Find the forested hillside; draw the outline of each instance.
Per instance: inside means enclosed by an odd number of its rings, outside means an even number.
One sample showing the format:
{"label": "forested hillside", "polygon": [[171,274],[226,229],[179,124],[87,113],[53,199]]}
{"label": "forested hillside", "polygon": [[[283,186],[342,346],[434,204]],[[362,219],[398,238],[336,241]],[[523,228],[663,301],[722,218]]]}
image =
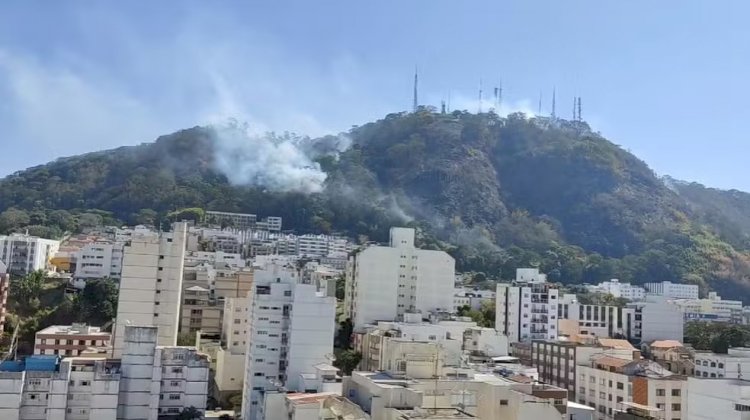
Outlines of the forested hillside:
{"label": "forested hillside", "polygon": [[487,276],[509,278],[517,266],[536,266],[549,273],[552,280],[568,283],[595,282],[611,278],[639,283],[664,280],[692,282],[750,302],[750,267],[747,257],[750,201],[745,194],[736,200],[729,198],[733,193],[660,180],[644,162],[589,129],[585,123],[525,117],[519,113],[503,119],[493,114],[440,114],[424,109],[419,112],[394,114],[344,133],[352,145],[339,154],[330,144],[336,138],[310,139],[288,136],[269,136],[268,143],[290,142],[315,159],[326,178],[321,192],[282,192],[267,186],[257,174],[245,185],[232,185],[225,171],[217,170],[219,131],[209,127],[197,127],[161,137],[153,143],[62,159],[9,176],[0,182],[0,231],[26,229],[51,236],[109,219],[129,223],[156,223],[178,208],[192,207],[283,216],[285,228],[301,231],[334,231],[383,241],[391,224],[421,226],[421,245],[445,249],[456,256],[460,269],[484,272]]}

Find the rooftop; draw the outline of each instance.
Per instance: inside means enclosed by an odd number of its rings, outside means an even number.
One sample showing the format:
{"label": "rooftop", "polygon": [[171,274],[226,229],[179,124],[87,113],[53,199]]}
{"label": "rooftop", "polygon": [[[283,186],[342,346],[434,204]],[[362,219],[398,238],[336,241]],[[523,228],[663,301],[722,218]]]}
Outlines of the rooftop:
{"label": "rooftop", "polygon": [[331,396],[339,395],[334,392],[322,392],[320,393],[293,393],[287,394],[286,399],[291,403],[295,405],[312,404],[317,404]]}
{"label": "rooftop", "polygon": [[636,350],[631,343],[626,340],[622,339],[602,338],[597,339],[598,344],[604,347],[608,347],[616,349],[623,349]]}
{"label": "rooftop", "polygon": [[634,360],[627,359],[623,359],[615,357],[605,355],[594,359],[594,364],[598,365],[616,368],[620,368],[626,366]]}
{"label": "rooftop", "polygon": [[102,332],[100,327],[89,326],[84,324],[74,324],[72,325],[54,325],[38,331],[37,334],[48,335],[99,335],[109,337],[111,333],[107,332]]}
{"label": "rooftop", "polygon": [[676,340],[657,340],[650,344],[651,349],[652,348],[666,348],[683,347],[683,344]]}

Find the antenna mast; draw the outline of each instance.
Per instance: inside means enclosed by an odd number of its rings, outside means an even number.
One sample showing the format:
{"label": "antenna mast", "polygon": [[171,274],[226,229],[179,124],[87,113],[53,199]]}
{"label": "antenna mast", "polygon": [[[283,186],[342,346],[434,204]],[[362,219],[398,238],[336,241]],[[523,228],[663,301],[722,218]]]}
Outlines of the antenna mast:
{"label": "antenna mast", "polygon": [[415,67],[414,79],[413,94],[413,112],[416,112],[418,107],[418,69],[416,65]]}
{"label": "antenna mast", "polygon": [[580,122],[582,121],[581,110],[581,99],[580,95],[577,99],[577,103],[578,121]]}
{"label": "antenna mast", "polygon": [[551,118],[554,119],[556,118],[556,90],[554,86],[553,85],[552,101],[552,105]]}
{"label": "antenna mast", "polygon": [[480,77],[479,82],[479,96],[478,94],[479,100],[478,113],[482,113],[482,104],[483,100],[482,95],[482,80]]}
{"label": "antenna mast", "polygon": [[542,93],[540,90],[538,105],[538,111],[537,115],[541,115],[542,109]]}
{"label": "antenna mast", "polygon": [[502,95],[503,91],[502,80],[501,78],[499,85],[498,92],[498,112],[500,112],[500,110],[502,107],[502,101],[503,99]]}

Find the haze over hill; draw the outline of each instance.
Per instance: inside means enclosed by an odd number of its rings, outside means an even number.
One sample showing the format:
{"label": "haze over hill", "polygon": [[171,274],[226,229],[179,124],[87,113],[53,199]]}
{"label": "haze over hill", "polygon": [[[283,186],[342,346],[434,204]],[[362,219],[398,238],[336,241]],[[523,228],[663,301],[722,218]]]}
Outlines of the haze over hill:
{"label": "haze over hill", "polygon": [[711,190],[699,185],[659,179],[643,161],[590,130],[586,123],[511,115],[504,119],[492,113],[474,114],[459,111],[442,115],[423,108],[419,112],[392,114],[339,135],[313,139],[291,135],[250,136],[242,125],[235,123],[219,127],[196,127],[160,137],[156,142],[66,158],[20,172],[0,180],[0,230],[26,229],[51,236],[77,227],[82,218],[103,217],[129,223],[152,223],[178,208],[193,207],[283,216],[285,228],[301,231],[336,231],[383,241],[390,226],[407,224],[422,227],[421,246],[448,249],[457,259],[459,269],[481,271],[492,277],[510,278],[516,267],[535,266],[550,274],[550,280],[568,283],[595,282],[612,278],[638,283],[667,280],[691,282],[750,302],[750,241],[749,194],[736,191]]}

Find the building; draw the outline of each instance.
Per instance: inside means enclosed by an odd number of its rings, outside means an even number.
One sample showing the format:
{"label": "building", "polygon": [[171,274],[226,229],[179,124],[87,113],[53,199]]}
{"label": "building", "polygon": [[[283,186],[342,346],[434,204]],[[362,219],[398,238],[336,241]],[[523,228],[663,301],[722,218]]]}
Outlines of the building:
{"label": "building", "polygon": [[509,348],[508,337],[492,328],[474,327],[470,327],[464,334],[464,350],[474,355],[480,355],[490,357],[508,356],[509,352]]}
{"label": "building", "polygon": [[640,353],[626,340],[599,338],[586,343],[562,340],[536,340],[531,343],[531,365],[537,368],[540,381],[568,390],[570,398],[575,400],[576,387],[576,366],[589,363],[594,357],[604,355],[629,360],[633,360],[635,356],[640,357]]}
{"label": "building", "polygon": [[338,236],[308,234],[299,236],[297,235],[290,234],[281,236],[277,240],[277,252],[281,255],[296,255],[310,257],[324,257],[332,254],[349,253],[353,248],[352,244],[346,239]]}
{"label": "building", "polygon": [[224,303],[224,320],[222,324],[222,330],[221,341],[223,345],[216,351],[216,368],[214,376],[214,397],[223,404],[229,396],[242,391],[244,382],[246,357],[246,349],[248,344],[249,310],[252,298],[249,294],[247,297],[227,298]]}
{"label": "building", "polygon": [[747,420],[750,409],[750,381],[738,379],[703,379],[690,377],[688,381],[690,403],[687,408],[687,416],[682,417],[691,420]]}
{"label": "building", "polygon": [[255,275],[249,317],[248,347],[246,353],[242,414],[244,419],[256,420],[261,405],[263,392],[270,390],[278,390],[282,387],[290,391],[304,391],[303,374],[314,373],[314,366],[327,362],[332,358],[335,322],[336,299],[318,292],[315,285],[301,283],[297,268],[290,264],[272,263],[255,271]]}
{"label": "building", "polygon": [[8,273],[15,275],[25,275],[34,271],[41,270],[47,270],[52,267],[50,261],[60,247],[60,242],[55,240],[45,239],[25,234],[14,233],[10,235],[0,235],[0,261],[3,261],[6,266]]}
{"label": "building", "polygon": [[257,215],[253,214],[236,213],[217,211],[206,211],[205,217],[207,222],[217,224],[229,226],[238,230],[249,230],[255,228],[257,220]]}
{"label": "building", "polygon": [[744,347],[729,348],[727,354],[723,354],[704,351],[696,351],[694,358],[695,367],[694,373],[695,377],[710,378],[742,379],[744,372],[750,372],[750,348]]}
{"label": "building", "polygon": [[[600,337],[622,337],[628,339],[634,337],[635,315],[635,309],[601,305],[586,305],[578,302],[576,295],[572,294],[565,294],[560,300],[558,307],[558,319],[575,321],[577,325],[577,333],[583,335],[590,335]],[[562,325],[559,328],[562,335]]]}
{"label": "building", "polygon": [[447,374],[435,378],[432,369],[426,369],[427,377],[411,377],[385,372],[353,372],[351,376],[343,379],[343,396],[356,405],[372,419],[443,419],[466,418],[491,419],[558,420],[567,413],[567,391],[552,386],[514,381],[491,374],[478,373],[470,370],[463,371],[454,376]]}
{"label": "building", "polygon": [[702,299],[678,299],[670,301],[673,305],[678,306],[684,314],[685,320],[715,321],[741,324],[743,320],[743,305],[742,301],[734,300],[724,300],[715,292],[709,292],[708,298]]}
{"label": "building", "polygon": [[699,285],[686,284],[672,283],[668,281],[665,281],[660,283],[646,283],[644,286],[648,293],[670,299],[699,299]]}
{"label": "building", "polygon": [[208,394],[209,366],[209,358],[192,347],[158,346],[162,336],[157,331],[157,327],[126,326],[123,333],[124,341],[121,362],[122,369],[119,394],[117,420],[140,420],[144,419],[155,420],[165,415],[177,415],[188,407],[193,407],[200,412],[205,412]]}
{"label": "building", "polygon": [[74,278],[79,279],[93,279],[110,278],[119,280],[122,273],[123,243],[117,243],[99,240],[99,241],[88,243],[84,245],[76,252],[75,261],[75,269]]}
{"label": "building", "polygon": [[454,299],[453,308],[454,312],[458,312],[459,309],[466,306],[473,310],[480,310],[484,304],[487,304],[495,302],[497,292],[489,290],[478,290],[462,288],[457,288],[454,292]]}
{"label": "building", "polygon": [[632,339],[637,342],[647,343],[658,340],[673,340],[683,342],[684,317],[679,307],[661,302],[633,302],[626,305],[627,307],[635,310],[634,321],[634,333]]}
{"label": "building", "polygon": [[542,274],[536,269],[518,269],[516,275],[516,281],[511,284],[498,283],[497,287],[496,300],[496,329],[508,337],[510,342],[527,341],[538,339],[553,339],[557,337],[558,295],[558,289],[546,282],[546,275]]}
{"label": "building", "polygon": [[7,299],[9,292],[10,280],[10,276],[7,272],[7,267],[2,260],[0,262],[0,334],[4,333],[5,314],[6,316]]}
{"label": "building", "polygon": [[613,419],[616,413],[623,408],[623,403],[631,403],[656,408],[659,412],[657,418],[670,419],[685,418],[688,405],[688,390],[687,377],[673,374],[652,361],[646,359],[630,360],[605,355],[595,357],[586,364],[577,365],[577,389],[576,396],[578,403],[588,405],[597,410],[596,419]]}
{"label": "building", "polygon": [[94,327],[83,324],[74,324],[69,326],[56,325],[48,327],[39,331],[35,335],[34,354],[41,355],[77,356],[87,349],[95,347],[101,348],[110,346],[111,333],[101,331],[100,327]]}
{"label": "building", "polygon": [[114,344],[114,357],[120,357],[123,343],[122,338],[126,325],[148,325],[158,327],[159,345],[176,345],[177,335],[180,318],[180,310],[183,276],[183,268],[187,231],[187,224],[183,222],[174,223],[172,232],[152,233],[134,233],[124,246],[122,276],[120,282]]}
{"label": "building", "polygon": [[197,264],[185,264],[183,278],[183,285],[180,324],[180,333],[186,334],[201,331],[204,335],[217,336],[221,334],[224,315],[225,299],[246,297],[252,287],[253,273],[250,269],[237,270],[222,262],[208,263],[204,262]]}
{"label": "building", "polygon": [[597,285],[590,285],[586,287],[590,292],[610,294],[616,298],[623,298],[632,301],[644,300],[647,291],[642,287],[634,286],[629,283],[622,283],[617,279],[610,279],[612,280],[602,282]]}
{"label": "building", "polygon": [[123,419],[153,420],[162,419],[166,415],[175,415],[188,407],[194,407],[201,412],[205,411],[208,375],[208,360],[192,348],[180,347],[161,347],[156,345],[158,335],[155,327],[143,327],[127,326],[124,335],[123,356],[121,360],[106,358],[102,356],[70,357],[62,360],[57,355],[36,355],[27,357],[23,362],[7,361],[0,364],[0,418],[23,420],[118,420]]}
{"label": "building", "polygon": [[668,370],[676,374],[687,376],[694,376],[695,366],[694,360],[695,352],[692,348],[684,347],[680,342],[673,340],[658,340],[651,343],[646,346],[647,352],[650,358]]}
{"label": "building", "polygon": [[455,260],[444,251],[422,250],[414,246],[415,229],[393,227],[390,231],[390,246],[370,246],[351,256],[347,269],[344,311],[346,317],[351,319],[356,328],[379,321],[394,321],[407,312],[421,313],[424,317],[433,310],[450,311],[453,307],[454,276]]}

